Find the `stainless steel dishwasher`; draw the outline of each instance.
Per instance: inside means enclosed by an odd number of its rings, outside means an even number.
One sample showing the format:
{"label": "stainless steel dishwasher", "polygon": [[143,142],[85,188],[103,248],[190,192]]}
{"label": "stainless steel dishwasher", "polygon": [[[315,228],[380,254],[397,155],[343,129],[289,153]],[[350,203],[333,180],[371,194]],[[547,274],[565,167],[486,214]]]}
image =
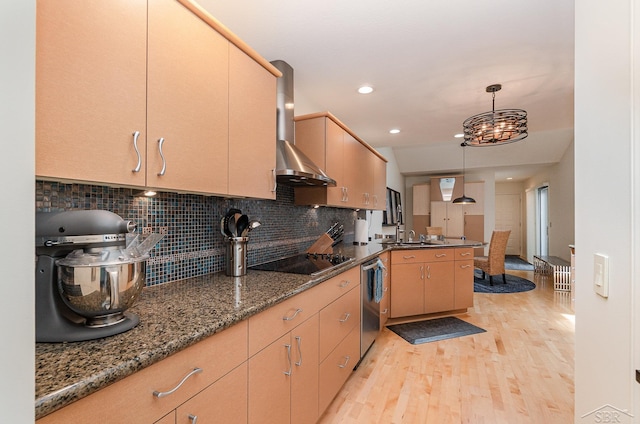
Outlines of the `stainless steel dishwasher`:
{"label": "stainless steel dishwasher", "polygon": [[376,272],[383,272],[379,265],[379,260],[377,256],[376,258],[366,262],[361,265],[361,355],[360,359],[362,359],[370,348],[378,334],[380,329],[380,307],[379,300],[376,302]]}

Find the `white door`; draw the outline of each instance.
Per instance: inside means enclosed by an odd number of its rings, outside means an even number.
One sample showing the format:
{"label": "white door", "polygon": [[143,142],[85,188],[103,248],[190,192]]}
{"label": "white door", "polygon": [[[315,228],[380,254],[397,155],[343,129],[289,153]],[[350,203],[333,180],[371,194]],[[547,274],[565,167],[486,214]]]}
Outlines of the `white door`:
{"label": "white door", "polygon": [[495,217],[496,221],[495,226],[496,230],[512,230],[507,245],[506,254],[521,256],[521,194],[496,194]]}

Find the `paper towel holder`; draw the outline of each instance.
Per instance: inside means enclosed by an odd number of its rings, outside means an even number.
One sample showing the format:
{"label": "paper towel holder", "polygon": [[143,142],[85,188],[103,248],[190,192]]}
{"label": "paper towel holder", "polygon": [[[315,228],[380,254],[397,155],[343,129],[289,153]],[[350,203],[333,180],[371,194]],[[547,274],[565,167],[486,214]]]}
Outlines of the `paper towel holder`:
{"label": "paper towel holder", "polygon": [[368,245],[368,225],[365,219],[358,218],[355,222],[354,240],[353,243],[355,245]]}

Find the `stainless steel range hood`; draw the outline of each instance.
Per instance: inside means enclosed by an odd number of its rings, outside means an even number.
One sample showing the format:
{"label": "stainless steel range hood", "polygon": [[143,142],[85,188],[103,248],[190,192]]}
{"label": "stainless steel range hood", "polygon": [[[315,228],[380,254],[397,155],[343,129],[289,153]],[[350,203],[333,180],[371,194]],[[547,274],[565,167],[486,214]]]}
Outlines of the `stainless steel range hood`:
{"label": "stainless steel range hood", "polygon": [[294,138],[294,103],[293,68],[284,61],[278,60],[270,62],[283,74],[277,81],[277,138],[276,175],[277,183],[295,186],[336,186],[336,181],[331,178],[319,167],[315,164],[302,152],[296,148]]}

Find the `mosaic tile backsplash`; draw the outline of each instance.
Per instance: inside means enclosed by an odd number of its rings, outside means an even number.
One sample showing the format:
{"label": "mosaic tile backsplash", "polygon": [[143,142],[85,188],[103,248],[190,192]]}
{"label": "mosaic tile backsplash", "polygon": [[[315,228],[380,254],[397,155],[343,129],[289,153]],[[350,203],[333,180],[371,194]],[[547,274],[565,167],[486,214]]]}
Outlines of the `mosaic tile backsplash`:
{"label": "mosaic tile backsplash", "polygon": [[147,262],[147,285],[155,285],[225,270],[225,258],[227,243],[220,230],[220,221],[230,207],[239,209],[251,219],[259,220],[263,224],[250,233],[247,261],[249,266],[305,251],[313,242],[335,222],[339,222],[345,226],[344,243],[352,243],[357,212],[347,209],[322,207],[316,209],[293,205],[294,192],[292,187],[278,185],[276,200],[234,199],[186,194],[160,193],[154,198],[139,197],[135,195],[139,190],[82,184],[69,184],[47,181],[36,181],[36,211],[91,210],[108,210],[138,224],[137,231],[141,233],[146,226],[156,234],[166,229],[166,235],[151,252],[151,257]]}

